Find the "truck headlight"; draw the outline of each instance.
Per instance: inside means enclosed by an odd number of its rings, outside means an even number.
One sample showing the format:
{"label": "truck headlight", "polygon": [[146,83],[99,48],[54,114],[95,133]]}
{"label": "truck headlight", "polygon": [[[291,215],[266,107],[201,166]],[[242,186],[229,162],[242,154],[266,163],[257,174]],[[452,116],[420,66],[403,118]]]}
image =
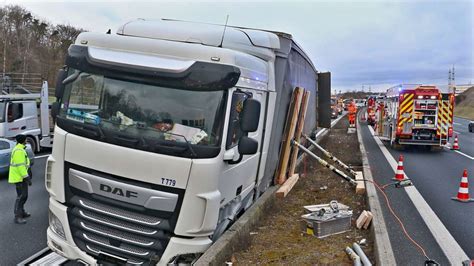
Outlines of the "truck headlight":
{"label": "truck headlight", "polygon": [[61,222],[57,217],[58,216],[54,215],[50,210],[49,212],[49,224],[52,231],[63,239],[66,240],[66,238],[63,226]]}

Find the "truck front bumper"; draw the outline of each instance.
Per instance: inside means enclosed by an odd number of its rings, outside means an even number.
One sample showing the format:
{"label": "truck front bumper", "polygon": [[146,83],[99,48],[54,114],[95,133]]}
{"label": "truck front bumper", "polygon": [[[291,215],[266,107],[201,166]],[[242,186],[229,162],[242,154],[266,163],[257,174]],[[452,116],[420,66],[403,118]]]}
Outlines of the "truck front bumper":
{"label": "truck front bumper", "polygon": [[[57,253],[71,260],[80,261],[86,264],[93,265],[99,265],[96,259],[85,252],[75,245],[72,237],[67,214],[67,207],[56,201],[50,198],[49,207],[51,213],[55,215],[61,223],[65,233],[66,240],[65,240],[53,231],[50,226],[47,231],[47,243],[50,248]],[[212,241],[207,237],[187,238],[171,237],[169,242],[158,264],[156,265],[166,265],[175,257],[179,255],[188,254],[204,253],[211,245]]]}

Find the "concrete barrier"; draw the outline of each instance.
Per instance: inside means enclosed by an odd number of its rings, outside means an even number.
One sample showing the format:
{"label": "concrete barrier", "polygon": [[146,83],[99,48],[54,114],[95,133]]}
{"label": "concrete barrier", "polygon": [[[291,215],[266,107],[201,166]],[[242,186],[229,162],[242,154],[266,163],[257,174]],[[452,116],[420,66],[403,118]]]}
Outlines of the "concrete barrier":
{"label": "concrete barrier", "polygon": [[[395,259],[389,238],[382,210],[376,188],[372,182],[366,182],[366,195],[370,210],[373,215],[372,226],[370,227],[371,233],[375,241],[374,248],[375,251],[376,265],[396,265]],[[356,123],[357,127],[357,134],[362,158],[364,179],[371,181],[373,181],[373,178],[363,142],[359,120],[360,112],[357,117],[358,118]],[[365,111],[365,108],[361,108],[361,112]]]}

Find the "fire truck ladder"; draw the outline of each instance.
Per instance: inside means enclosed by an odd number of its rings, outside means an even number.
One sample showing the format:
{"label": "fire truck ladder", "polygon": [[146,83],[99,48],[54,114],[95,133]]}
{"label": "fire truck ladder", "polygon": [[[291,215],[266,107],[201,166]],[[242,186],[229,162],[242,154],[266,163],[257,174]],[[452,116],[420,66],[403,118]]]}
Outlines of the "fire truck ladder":
{"label": "fire truck ladder", "polygon": [[450,108],[450,105],[448,100],[444,99],[444,97],[440,95],[438,103],[437,114],[436,112],[437,120],[437,125],[436,123],[437,130],[437,134],[439,134],[440,140],[439,144],[442,146],[444,141],[445,144],[448,144],[448,133],[449,123],[452,116]]}

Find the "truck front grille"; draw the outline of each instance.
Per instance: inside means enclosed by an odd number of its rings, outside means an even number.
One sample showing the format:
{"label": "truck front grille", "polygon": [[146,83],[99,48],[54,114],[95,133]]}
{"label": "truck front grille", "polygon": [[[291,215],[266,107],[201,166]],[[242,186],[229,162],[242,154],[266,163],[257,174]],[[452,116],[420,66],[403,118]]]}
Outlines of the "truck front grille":
{"label": "truck front grille", "polygon": [[70,201],[73,207],[69,209],[69,218],[75,243],[84,251],[98,258],[105,254],[111,254],[127,261],[133,264],[147,265],[153,261],[157,262],[162,254],[170,238],[170,229],[168,221],[154,217],[121,209],[75,196]]}
{"label": "truck front grille", "polygon": [[[68,218],[74,242],[80,249],[96,259],[99,263],[108,262],[113,264],[154,265],[159,262],[169,242],[174,230],[185,190],[164,187],[132,180],[97,172],[86,168],[66,163],[65,176],[66,205],[68,206]],[[67,176],[70,169],[77,169],[83,172],[103,178],[104,182],[111,180],[134,186],[141,187],[178,195],[178,202],[174,212],[151,210],[141,206],[96,195],[69,185]]]}

